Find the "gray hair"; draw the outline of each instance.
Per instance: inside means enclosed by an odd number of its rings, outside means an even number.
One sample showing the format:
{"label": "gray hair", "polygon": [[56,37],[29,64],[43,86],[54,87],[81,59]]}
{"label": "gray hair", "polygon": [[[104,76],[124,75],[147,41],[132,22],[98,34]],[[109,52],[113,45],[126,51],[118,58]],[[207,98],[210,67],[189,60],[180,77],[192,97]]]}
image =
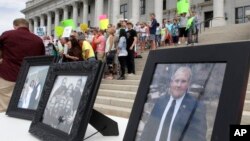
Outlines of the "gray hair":
{"label": "gray hair", "polygon": [[172,74],[171,80],[173,80],[175,76],[178,72],[184,72],[188,73],[189,76],[188,80],[190,83],[192,76],[192,72],[190,68],[188,67],[180,67],[180,69],[179,67],[173,75]]}

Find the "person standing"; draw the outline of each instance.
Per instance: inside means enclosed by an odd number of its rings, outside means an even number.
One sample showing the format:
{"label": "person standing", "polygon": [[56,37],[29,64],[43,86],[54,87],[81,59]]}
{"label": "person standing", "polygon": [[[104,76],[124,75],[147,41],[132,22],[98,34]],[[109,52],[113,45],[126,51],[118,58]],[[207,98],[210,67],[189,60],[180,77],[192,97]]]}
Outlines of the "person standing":
{"label": "person standing", "polygon": [[97,60],[99,60],[103,62],[105,61],[105,48],[106,42],[105,38],[103,34],[104,34],[104,31],[103,30],[99,30],[97,34],[98,38],[97,37],[94,41],[97,46],[96,47],[96,54]]}
{"label": "person standing", "polygon": [[176,47],[177,46],[179,41],[179,26],[176,18],[175,20],[174,18],[173,22],[174,22],[171,29],[171,32],[173,43]]}
{"label": "person standing", "polygon": [[119,78],[117,79],[120,80],[124,80],[125,78],[125,72],[126,60],[128,53],[126,48],[127,46],[126,39],[127,41],[126,33],[125,29],[122,29],[120,30],[119,41],[117,50],[118,54],[118,61],[119,59],[121,73]]}
{"label": "person standing", "polygon": [[0,37],[0,50],[2,50],[2,57],[3,61],[0,65],[0,112],[2,112],[6,111],[8,105],[10,100],[17,76],[19,72],[24,57],[30,56],[34,56],[45,55],[45,48],[42,39],[30,32],[28,28],[29,25],[28,21],[22,18],[18,18],[13,21],[14,30],[10,30],[3,33]]}
{"label": "person standing", "polygon": [[33,110],[37,109],[38,104],[40,99],[41,93],[41,85],[39,80],[37,79],[38,80],[34,80],[34,84],[33,89],[31,93],[30,101],[28,107],[28,109],[33,109]]}
{"label": "person standing", "polygon": [[154,50],[156,49],[156,36],[157,22],[155,18],[155,14],[153,13],[150,14],[151,24],[149,25],[150,29],[150,34],[149,39],[151,43],[151,49]]}
{"label": "person standing", "polygon": [[186,45],[187,43],[187,36],[188,38],[187,33],[186,27],[187,23],[187,19],[188,20],[186,16],[186,13],[182,13],[180,16],[179,21],[179,40],[178,44],[184,43],[184,41]]}
{"label": "person standing", "polygon": [[137,34],[135,30],[133,28],[133,24],[130,22],[128,22],[127,25],[128,29],[127,34],[127,53],[128,51],[127,61],[128,75],[131,75],[135,74],[135,65],[134,60],[135,46],[137,42]]}

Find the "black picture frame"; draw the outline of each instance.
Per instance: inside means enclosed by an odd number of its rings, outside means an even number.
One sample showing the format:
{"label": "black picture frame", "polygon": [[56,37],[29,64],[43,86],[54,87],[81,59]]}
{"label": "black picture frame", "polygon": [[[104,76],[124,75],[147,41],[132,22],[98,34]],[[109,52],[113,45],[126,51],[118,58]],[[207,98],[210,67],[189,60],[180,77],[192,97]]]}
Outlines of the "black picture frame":
{"label": "black picture frame", "polygon": [[[88,124],[92,115],[93,109],[92,110],[95,100],[102,77],[104,66],[101,61],[90,62],[84,61],[82,62],[76,62],[57,64],[52,65],[50,71],[50,75],[47,77],[46,84],[44,87],[43,96],[39,104],[37,111],[33,120],[30,127],[29,132],[34,135],[43,140],[58,141],[78,141],[83,140]],[[82,92],[81,96],[76,113],[74,119],[71,123],[71,128],[68,133],[56,127],[52,127],[52,124],[47,124],[49,123],[44,121],[45,113],[46,108],[49,100],[54,94],[52,96],[52,90],[56,82],[56,79],[61,76],[68,76],[68,78],[75,76],[82,76],[87,77],[85,85]]]}
{"label": "black picture frame", "polygon": [[226,67],[222,85],[216,114],[213,129],[211,135],[211,140],[216,141],[229,140],[230,130],[230,125],[235,124],[240,124],[242,114],[246,91],[248,79],[250,62],[250,41],[244,41],[242,42],[238,42],[219,44],[208,45],[204,45],[192,47],[177,48],[169,49],[162,49],[154,51],[150,51],[145,67],[134,104],[123,140],[124,141],[131,141],[136,140],[137,132],[142,116],[144,110],[144,106],[148,98],[150,87],[157,64],[171,64],[194,63],[226,63]]}
{"label": "black picture frame", "polygon": [[[32,68],[36,69],[34,70],[36,71],[40,69],[44,69],[41,71],[43,71],[39,78],[43,81],[43,84],[46,79],[49,69],[49,67],[54,61],[54,57],[52,56],[35,56],[33,57],[25,57],[22,64],[13,92],[9,105],[6,112],[6,115],[13,117],[25,119],[30,120],[32,120],[38,104],[40,97],[37,102],[36,100],[35,106],[33,106],[33,108],[28,107],[22,108],[24,107],[20,107],[19,103],[21,99],[22,93],[24,90],[24,85],[26,84],[25,82],[30,78],[27,78]],[[41,94],[43,89],[43,85],[40,87],[40,96]],[[28,93],[23,92],[26,94]],[[37,75],[39,73],[38,71]]]}

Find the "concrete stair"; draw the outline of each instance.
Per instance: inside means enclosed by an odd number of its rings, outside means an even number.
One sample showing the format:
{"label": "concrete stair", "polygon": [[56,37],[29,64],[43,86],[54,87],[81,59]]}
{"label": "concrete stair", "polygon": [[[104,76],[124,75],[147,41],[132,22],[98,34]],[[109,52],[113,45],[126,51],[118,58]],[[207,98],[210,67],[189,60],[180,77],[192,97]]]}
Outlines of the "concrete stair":
{"label": "concrete stair", "polygon": [[246,125],[246,124],[250,124],[250,90],[249,92],[250,86],[250,79],[248,82],[248,87],[247,88],[245,100],[244,105],[243,112],[241,120],[241,124]]}
{"label": "concrete stair", "polygon": [[107,80],[103,79],[100,86],[94,107],[97,110],[105,114],[110,115],[122,117],[129,118],[132,107],[134,103],[134,102],[141,78],[148,54],[148,52],[146,52],[141,54],[143,58],[141,58],[135,59],[135,66],[136,74],[132,76],[125,75],[126,79],[124,80]]}

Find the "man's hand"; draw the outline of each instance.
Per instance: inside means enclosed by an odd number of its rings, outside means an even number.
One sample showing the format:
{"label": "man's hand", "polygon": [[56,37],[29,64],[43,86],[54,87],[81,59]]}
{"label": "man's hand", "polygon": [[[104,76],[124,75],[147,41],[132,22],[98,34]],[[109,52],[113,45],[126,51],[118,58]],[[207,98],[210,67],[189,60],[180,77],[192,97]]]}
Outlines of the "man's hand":
{"label": "man's hand", "polygon": [[0,62],[1,65],[3,61],[3,60],[1,57]]}

